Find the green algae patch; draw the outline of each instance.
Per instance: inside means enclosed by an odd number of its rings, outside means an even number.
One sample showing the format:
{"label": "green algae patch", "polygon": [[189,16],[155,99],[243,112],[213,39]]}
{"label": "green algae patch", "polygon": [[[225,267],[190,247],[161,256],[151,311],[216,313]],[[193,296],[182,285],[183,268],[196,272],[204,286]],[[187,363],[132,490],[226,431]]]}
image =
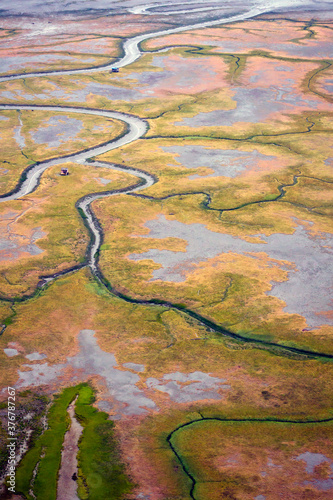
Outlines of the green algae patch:
{"label": "green algae patch", "polygon": [[84,428],[82,436],[79,444],[79,452],[78,456],[79,468],[78,493],[80,498],[90,500],[98,499],[102,500],[119,499],[123,499],[126,494],[130,492],[133,486],[126,474],[124,465],[121,463],[117,443],[114,434],[114,423],[108,420],[108,414],[97,410],[91,406],[94,400],[94,394],[92,389],[87,385],[80,390],[78,399],[76,405],[76,416]]}
{"label": "green algae patch", "polygon": [[[16,425],[15,432],[16,450],[18,450],[26,443],[28,432],[30,435],[30,442],[34,442],[41,435],[43,427],[43,421],[49,400],[47,396],[39,391],[26,390],[22,392],[16,392],[15,397],[15,403]],[[8,450],[7,446],[8,442],[8,423],[7,419],[8,405],[7,400],[0,402],[0,470],[5,472],[8,465]],[[6,397],[9,394],[6,389]]]}
{"label": "green algae patch", "polygon": [[28,500],[35,498],[46,500],[56,500],[58,473],[60,467],[62,446],[65,434],[70,424],[67,408],[77,395],[76,414],[84,429],[79,445],[79,472],[78,493],[81,499],[123,499],[125,494],[131,490],[132,485],[126,475],[124,466],[120,461],[117,445],[114,435],[114,425],[112,421],[107,421],[108,415],[93,408],[94,392],[88,384],[82,384],[64,389],[61,394],[55,396],[53,404],[48,412],[48,428],[36,441],[33,446],[23,458],[17,471],[17,491],[24,494]]}

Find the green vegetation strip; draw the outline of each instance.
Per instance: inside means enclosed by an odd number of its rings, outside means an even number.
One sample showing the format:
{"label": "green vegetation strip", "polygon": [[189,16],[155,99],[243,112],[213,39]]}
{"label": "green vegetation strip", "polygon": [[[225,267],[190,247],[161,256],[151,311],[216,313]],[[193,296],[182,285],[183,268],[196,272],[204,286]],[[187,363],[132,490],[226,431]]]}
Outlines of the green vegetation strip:
{"label": "green vegetation strip", "polygon": [[[76,406],[76,415],[84,429],[79,444],[79,471],[78,494],[81,499],[96,500],[120,500],[131,490],[133,485],[126,476],[124,466],[120,461],[114,434],[114,423],[108,420],[108,415],[93,408],[94,392],[88,384],[84,383],[74,387],[66,388],[61,394],[56,396],[48,415],[48,429],[37,440],[34,445],[23,458],[17,470],[17,491],[24,494],[28,500],[56,500],[58,472],[61,464],[61,454],[64,437],[70,423],[67,408],[74,398],[78,395]],[[32,488],[34,497],[30,494]]]}

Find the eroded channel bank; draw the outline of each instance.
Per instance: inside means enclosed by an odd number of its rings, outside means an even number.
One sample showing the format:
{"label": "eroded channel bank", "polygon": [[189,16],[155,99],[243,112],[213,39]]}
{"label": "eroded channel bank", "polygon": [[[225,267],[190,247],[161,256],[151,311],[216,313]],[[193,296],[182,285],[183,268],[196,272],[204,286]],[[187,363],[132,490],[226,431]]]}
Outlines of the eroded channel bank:
{"label": "eroded channel bank", "polygon": [[75,417],[75,406],[78,398],[78,394],[66,410],[70,419],[70,426],[64,437],[61,461],[61,465],[59,470],[59,474],[57,488],[57,499],[79,500],[77,493],[77,484],[76,480],[78,471],[78,465],[77,456],[79,449],[78,445],[80,437],[83,431],[83,428]]}
{"label": "eroded channel bank", "polygon": [[[59,106],[7,105],[0,105],[0,109],[45,110],[49,111],[85,113],[104,116],[124,121],[128,128],[124,135],[101,145],[73,154],[37,163],[25,169],[18,184],[12,192],[0,197],[0,202],[18,199],[34,191],[37,187],[42,174],[48,167],[62,163],[64,159],[86,165],[114,169],[131,174],[139,178],[139,182],[126,188],[89,194],[78,200],[76,206],[90,234],[90,241],[88,246],[84,263],[55,274],[48,276],[41,276],[40,287],[54,280],[55,278],[88,265],[92,273],[111,293],[128,302],[137,304],[162,306],[186,314],[215,333],[228,337],[234,340],[247,343],[253,347],[267,348],[277,354],[297,355],[333,359],[333,355],[287,346],[280,344],[242,336],[218,325],[212,321],[180,304],[176,304],[158,299],[139,300],[124,294],[115,289],[103,274],[98,264],[99,249],[103,241],[103,232],[91,206],[92,202],[99,199],[120,194],[131,194],[153,184],[157,179],[149,173],[139,170],[124,166],[95,161],[87,161],[92,155],[97,156],[132,142],[143,136],[148,126],[145,121],[137,117],[123,113],[93,109],[63,107]],[[29,299],[39,290],[32,295],[24,297],[20,300],[15,300],[4,297],[2,299],[13,303]],[[208,202],[205,208],[209,209]]]}

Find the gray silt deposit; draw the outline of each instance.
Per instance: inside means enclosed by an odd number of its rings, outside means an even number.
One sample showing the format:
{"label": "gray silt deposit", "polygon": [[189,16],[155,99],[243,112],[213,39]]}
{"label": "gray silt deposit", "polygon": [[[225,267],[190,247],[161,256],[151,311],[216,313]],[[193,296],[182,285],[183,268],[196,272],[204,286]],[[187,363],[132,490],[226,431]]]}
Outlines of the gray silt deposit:
{"label": "gray silt deposit", "polygon": [[223,52],[236,53],[242,52],[248,49],[262,49],[266,52],[285,53],[290,56],[309,58],[333,58],[333,51],[332,44],[329,42],[318,40],[307,40],[307,44],[298,44],[290,42],[286,42],[276,43],[273,36],[271,41],[267,38],[261,41],[259,40],[247,40],[243,38],[236,39],[238,38],[220,40],[210,37],[208,40],[205,36],[201,38],[197,37],[196,43],[203,45],[207,45],[222,48]]}
{"label": "gray silt deposit", "polygon": [[30,361],[33,361],[42,360],[48,357],[44,354],[38,353],[39,352],[34,352],[29,354],[28,353],[25,357]]}
{"label": "gray silt deposit", "polygon": [[324,479],[312,478],[314,479],[304,481],[304,485],[310,485],[321,491],[327,491],[333,488],[333,461],[324,455],[320,453],[305,452],[298,456],[295,460],[301,460],[305,462],[306,466],[305,470],[308,475],[315,474],[316,467],[326,462],[327,462],[330,468],[331,472],[328,477]]}
{"label": "gray silt deposit", "polygon": [[137,261],[144,259],[150,259],[159,264],[160,268],[153,271],[152,281],[158,280],[176,282],[181,282],[185,281],[187,273],[196,269],[196,264],[225,253],[245,254],[252,258],[257,258],[252,254],[264,252],[272,259],[280,262],[272,264],[278,265],[283,269],[288,269],[288,281],[275,282],[268,293],[286,302],[285,311],[302,315],[306,318],[308,326],[315,327],[324,324],[333,324],[333,320],[321,313],[331,310],[330,290],[332,285],[332,251],[333,236],[327,232],[315,237],[301,225],[297,226],[293,234],[282,234],[278,233],[268,236],[260,235],[261,243],[252,243],[237,237],[208,230],[203,224],[184,224],[175,220],[168,220],[162,215],[157,219],[147,221],[145,226],[150,230],[149,234],[140,237],[161,239],[168,238],[179,238],[187,242],[186,251],[176,251],[152,249],[146,252],[130,254],[129,259]]}
{"label": "gray silt deposit", "polygon": [[219,389],[225,390],[230,388],[230,386],[225,384],[225,380],[217,377],[213,377],[209,374],[197,371],[189,374],[185,374],[178,372],[164,375],[161,380],[154,378],[149,378],[145,381],[148,388],[153,388],[157,390],[168,394],[171,400],[178,403],[183,403],[208,399],[222,399],[222,395],[215,391]]}
{"label": "gray silt deposit", "polygon": [[[214,177],[223,176],[233,178],[245,171],[254,168],[260,160],[269,162],[277,157],[262,154],[256,150],[249,152],[235,150],[213,149],[198,145],[185,145],[183,146],[166,146],[161,148],[163,151],[172,153],[176,155],[175,160],[183,166],[187,168],[194,168],[207,167],[212,168],[214,172],[204,177]],[[188,179],[193,179],[203,177],[198,175],[191,175]]]}
{"label": "gray silt deposit", "polygon": [[123,366],[124,367],[130,370],[132,370],[138,372],[143,372],[145,369],[144,365],[135,363],[127,362],[129,363],[124,363]]}
{"label": "gray silt deposit", "polygon": [[5,347],[4,352],[8,357],[13,357],[19,354],[19,353],[16,349],[12,348],[6,348]]}
{"label": "gray silt deposit", "polygon": [[9,233],[2,237],[0,235],[0,261],[19,258],[21,253],[27,252],[31,255],[38,255],[44,251],[38,247],[35,243],[37,240],[45,236],[45,233],[41,231],[41,228],[33,228],[31,238],[25,238],[30,240],[27,244],[21,244],[21,236],[14,234]]}
{"label": "gray silt deposit", "polygon": [[49,148],[56,148],[62,144],[66,144],[68,141],[76,138],[83,128],[83,121],[75,118],[69,118],[64,115],[55,115],[41,125],[36,131],[30,132],[30,134],[35,143],[40,144],[47,144]]}
{"label": "gray silt deposit", "polygon": [[[27,65],[32,66],[37,63],[37,66],[41,66],[41,63],[45,63],[50,64],[64,61],[73,62],[77,62],[78,58],[74,56],[61,54],[62,55],[48,54],[42,54],[34,55],[30,54],[27,56],[13,56],[5,57],[1,58],[1,73],[7,73],[11,71],[16,70],[17,72],[21,71],[27,67]],[[79,61],[81,63],[96,63],[95,58],[89,58],[80,58]]]}
{"label": "gray silt deposit", "polygon": [[305,462],[306,464],[306,472],[311,474],[315,473],[314,472],[315,467],[325,462],[330,462],[333,473],[333,469],[332,467],[333,461],[332,461],[324,455],[320,453],[304,452],[295,459],[297,460],[301,460]]}
{"label": "gray silt deposit", "polygon": [[93,330],[82,330],[79,335],[79,351],[75,356],[67,358],[67,362],[49,366],[47,362],[40,364],[22,365],[31,371],[19,371],[20,380],[16,386],[18,388],[30,386],[37,386],[52,383],[63,376],[66,368],[70,368],[74,369],[75,375],[79,380],[87,380],[90,376],[99,375],[103,380],[107,388],[107,392],[116,402],[120,403],[121,408],[121,412],[128,415],[145,413],[147,408],[155,409],[155,403],[151,400],[147,398],[144,394],[135,384],[140,381],[139,376],[128,371],[124,371],[117,369],[117,363],[114,355],[101,350],[97,343]]}

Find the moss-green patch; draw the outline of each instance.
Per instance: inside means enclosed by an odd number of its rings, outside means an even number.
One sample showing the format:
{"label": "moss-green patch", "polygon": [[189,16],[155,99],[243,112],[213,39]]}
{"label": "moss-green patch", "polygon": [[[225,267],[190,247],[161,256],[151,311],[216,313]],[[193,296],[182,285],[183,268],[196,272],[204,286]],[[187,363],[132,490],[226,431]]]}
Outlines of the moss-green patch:
{"label": "moss-green patch", "polygon": [[79,447],[80,448],[78,457],[79,467],[79,474],[78,493],[80,497],[85,500],[93,500],[97,499],[104,500],[122,500],[131,490],[133,485],[126,475],[125,468],[121,462],[117,444],[114,433],[114,426],[113,422],[108,420],[108,414],[99,412],[91,406],[94,400],[93,390],[88,386],[86,386],[80,391],[76,406],[76,416],[84,428]]}

